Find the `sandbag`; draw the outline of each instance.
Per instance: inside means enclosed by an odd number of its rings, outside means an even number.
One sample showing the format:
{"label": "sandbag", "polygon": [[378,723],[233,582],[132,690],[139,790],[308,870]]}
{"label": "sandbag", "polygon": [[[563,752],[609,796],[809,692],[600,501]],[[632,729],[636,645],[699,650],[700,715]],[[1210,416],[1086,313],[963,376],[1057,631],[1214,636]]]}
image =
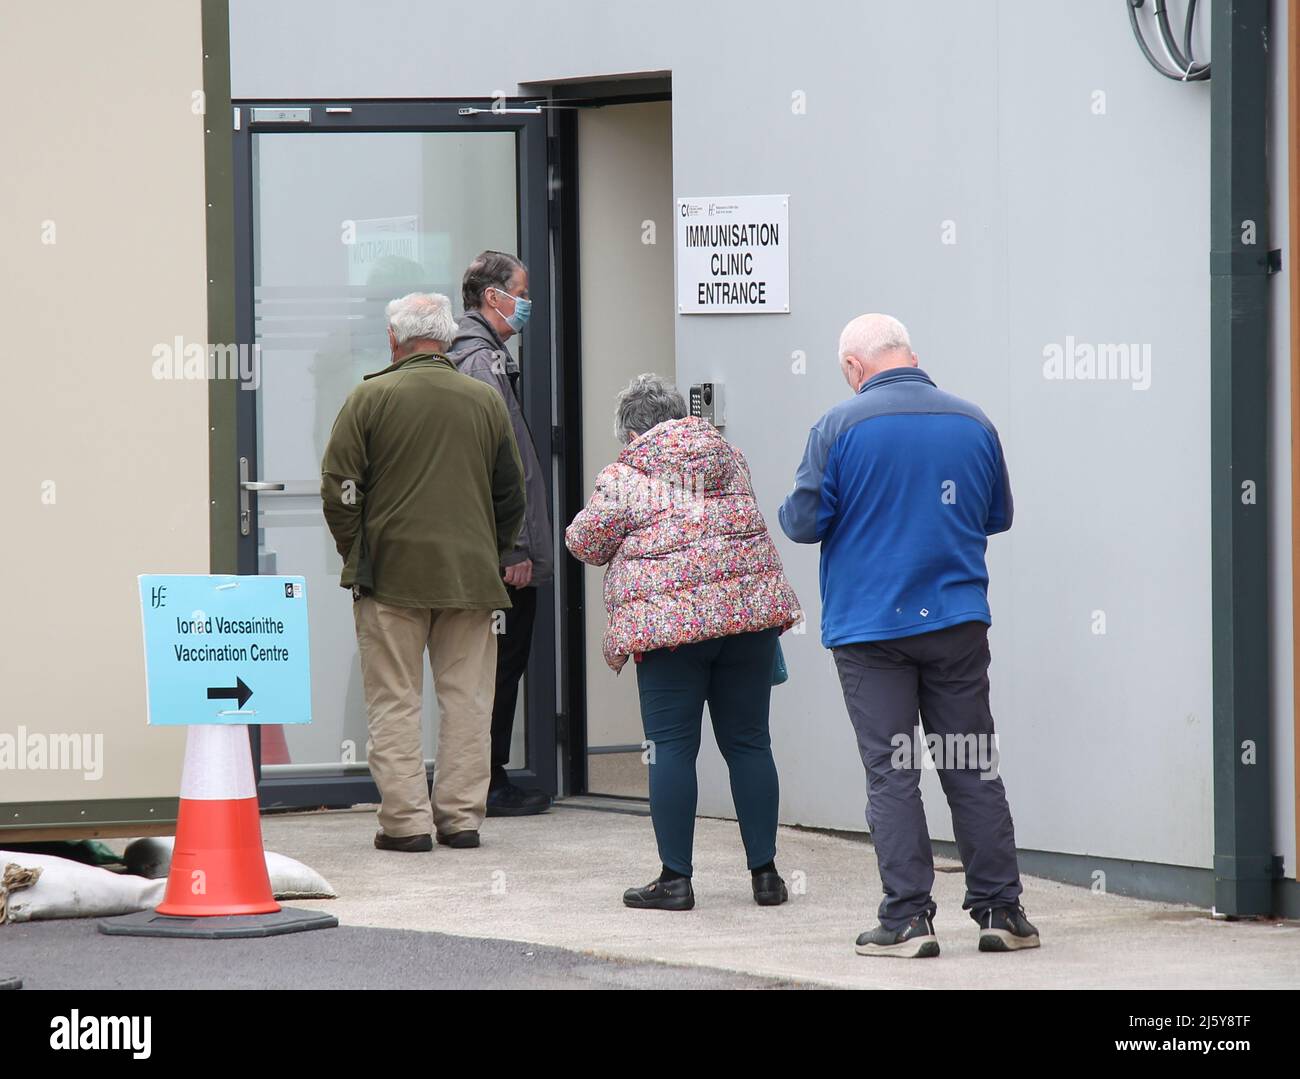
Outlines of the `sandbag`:
{"label": "sandbag", "polygon": [[310,867],[298,861],[278,853],[267,851],[265,855],[273,893],[276,899],[287,899],[337,898],[337,893],[326,879]]}
{"label": "sandbag", "polygon": [[150,880],[79,863],[65,858],[19,851],[0,850],[0,923],[51,919],[119,915],[150,909],[162,902],[166,880]]}
{"label": "sandbag", "polygon": [[[267,851],[265,857],[273,894],[278,899],[335,898],[337,894],[330,884],[317,872],[304,864],[281,854]],[[175,840],[171,837],[147,837],[133,841],[127,846],[123,856],[129,873],[152,878],[164,877],[168,874]]]}

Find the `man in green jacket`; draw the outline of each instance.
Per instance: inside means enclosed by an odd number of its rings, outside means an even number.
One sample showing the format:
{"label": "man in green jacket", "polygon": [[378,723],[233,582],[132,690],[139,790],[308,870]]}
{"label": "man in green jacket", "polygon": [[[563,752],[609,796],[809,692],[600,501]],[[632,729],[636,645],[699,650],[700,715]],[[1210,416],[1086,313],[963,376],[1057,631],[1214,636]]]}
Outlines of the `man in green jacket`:
{"label": "man in green jacket", "polygon": [[[490,729],[497,647],[493,614],[511,606],[497,566],[514,545],[526,510],[523,470],[505,404],[495,390],[458,372],[443,353],[457,332],[449,300],[443,295],[412,293],[387,306],[392,363],[353,389],[336,419],[322,462],[323,513],[344,563],[341,585],[352,589],[370,738],[369,765],[382,798],[375,847],[403,851],[430,851],[435,830],[440,843],[454,847],[478,847],[490,776]],[[441,712],[432,804],[426,783],[421,734],[423,654],[427,646]]]}

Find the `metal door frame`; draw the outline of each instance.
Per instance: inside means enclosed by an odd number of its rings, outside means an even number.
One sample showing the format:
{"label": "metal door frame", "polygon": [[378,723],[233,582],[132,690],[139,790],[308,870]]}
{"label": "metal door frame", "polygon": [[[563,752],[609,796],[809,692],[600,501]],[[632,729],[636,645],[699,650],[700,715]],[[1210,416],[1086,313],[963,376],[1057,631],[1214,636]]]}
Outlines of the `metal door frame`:
{"label": "metal door frame", "polygon": [[[522,403],[545,475],[550,501],[554,507],[552,403],[552,297],[546,116],[521,101],[494,99],[352,101],[342,100],[249,100],[233,101],[235,127],[233,149],[235,288],[235,319],[238,344],[254,344],[253,135],[266,133],[397,132],[510,131],[516,133],[518,255],[529,268],[534,313],[522,335],[527,361],[521,369]],[[556,585],[562,573],[557,565],[555,580],[539,589],[538,610],[526,682],[526,767],[510,773],[525,783],[558,794],[559,773],[556,734]],[[317,775],[261,777],[260,730],[251,729],[259,796],[263,807],[337,806],[378,801],[377,789],[369,775]],[[247,457],[250,477],[261,480],[256,443],[256,391],[237,394],[235,456],[230,473],[238,473],[238,458]],[[237,539],[237,573],[257,573],[257,529],[240,537],[237,496],[220,527],[232,529]],[[254,527],[258,516],[255,493],[251,497]]]}
{"label": "metal door frame", "polygon": [[[558,412],[563,438],[557,452],[560,458],[560,519],[567,523],[583,509],[590,494],[583,472],[583,412],[579,211],[578,114],[581,109],[672,100],[670,77],[641,79],[644,88],[628,93],[625,83],[553,84],[544,100],[550,121],[556,312],[556,359]],[[563,646],[561,650],[561,766],[566,772],[567,792],[574,795],[589,794],[589,740],[587,731],[585,589],[585,565],[562,550],[555,577],[561,584]],[[598,590],[591,602],[602,602]]]}

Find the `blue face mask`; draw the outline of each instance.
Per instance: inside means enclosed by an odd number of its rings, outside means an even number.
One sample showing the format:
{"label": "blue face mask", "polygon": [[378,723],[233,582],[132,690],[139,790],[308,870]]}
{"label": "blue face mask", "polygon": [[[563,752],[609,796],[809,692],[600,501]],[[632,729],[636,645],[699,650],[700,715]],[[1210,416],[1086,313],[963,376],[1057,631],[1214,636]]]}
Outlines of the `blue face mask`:
{"label": "blue face mask", "polygon": [[[531,313],[532,301],[526,297],[511,296],[514,302],[514,309],[510,316],[502,316],[508,325],[516,332],[521,332],[527,323]],[[498,294],[511,295],[503,289],[497,289]]]}

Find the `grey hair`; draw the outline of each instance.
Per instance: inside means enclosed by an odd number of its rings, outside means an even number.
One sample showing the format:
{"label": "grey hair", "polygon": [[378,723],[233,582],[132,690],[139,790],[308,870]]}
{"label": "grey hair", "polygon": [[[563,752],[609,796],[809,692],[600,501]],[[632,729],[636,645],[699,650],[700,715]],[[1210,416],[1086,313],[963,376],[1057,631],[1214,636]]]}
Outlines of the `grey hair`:
{"label": "grey hair", "polygon": [[445,348],[455,339],[458,327],[452,316],[451,302],[447,296],[436,293],[410,293],[387,304],[385,311],[389,325],[399,346],[413,340],[426,339],[437,341]]}
{"label": "grey hair", "polygon": [[684,400],[672,382],[652,373],[643,373],[632,380],[626,388],[618,394],[614,427],[615,436],[623,444],[627,444],[634,436],[643,434],[664,421],[683,418],[688,414]]}
{"label": "grey hair", "polygon": [[486,250],[476,257],[465,272],[462,283],[462,295],[463,309],[467,312],[480,309],[483,304],[484,293],[489,287],[504,291],[515,272],[526,268],[520,259],[508,253]]}
{"label": "grey hair", "polygon": [[841,360],[847,355],[852,354],[865,363],[883,353],[900,349],[912,352],[911,343],[907,329],[900,321],[886,314],[865,314],[854,319],[845,326],[840,337],[838,352]]}

